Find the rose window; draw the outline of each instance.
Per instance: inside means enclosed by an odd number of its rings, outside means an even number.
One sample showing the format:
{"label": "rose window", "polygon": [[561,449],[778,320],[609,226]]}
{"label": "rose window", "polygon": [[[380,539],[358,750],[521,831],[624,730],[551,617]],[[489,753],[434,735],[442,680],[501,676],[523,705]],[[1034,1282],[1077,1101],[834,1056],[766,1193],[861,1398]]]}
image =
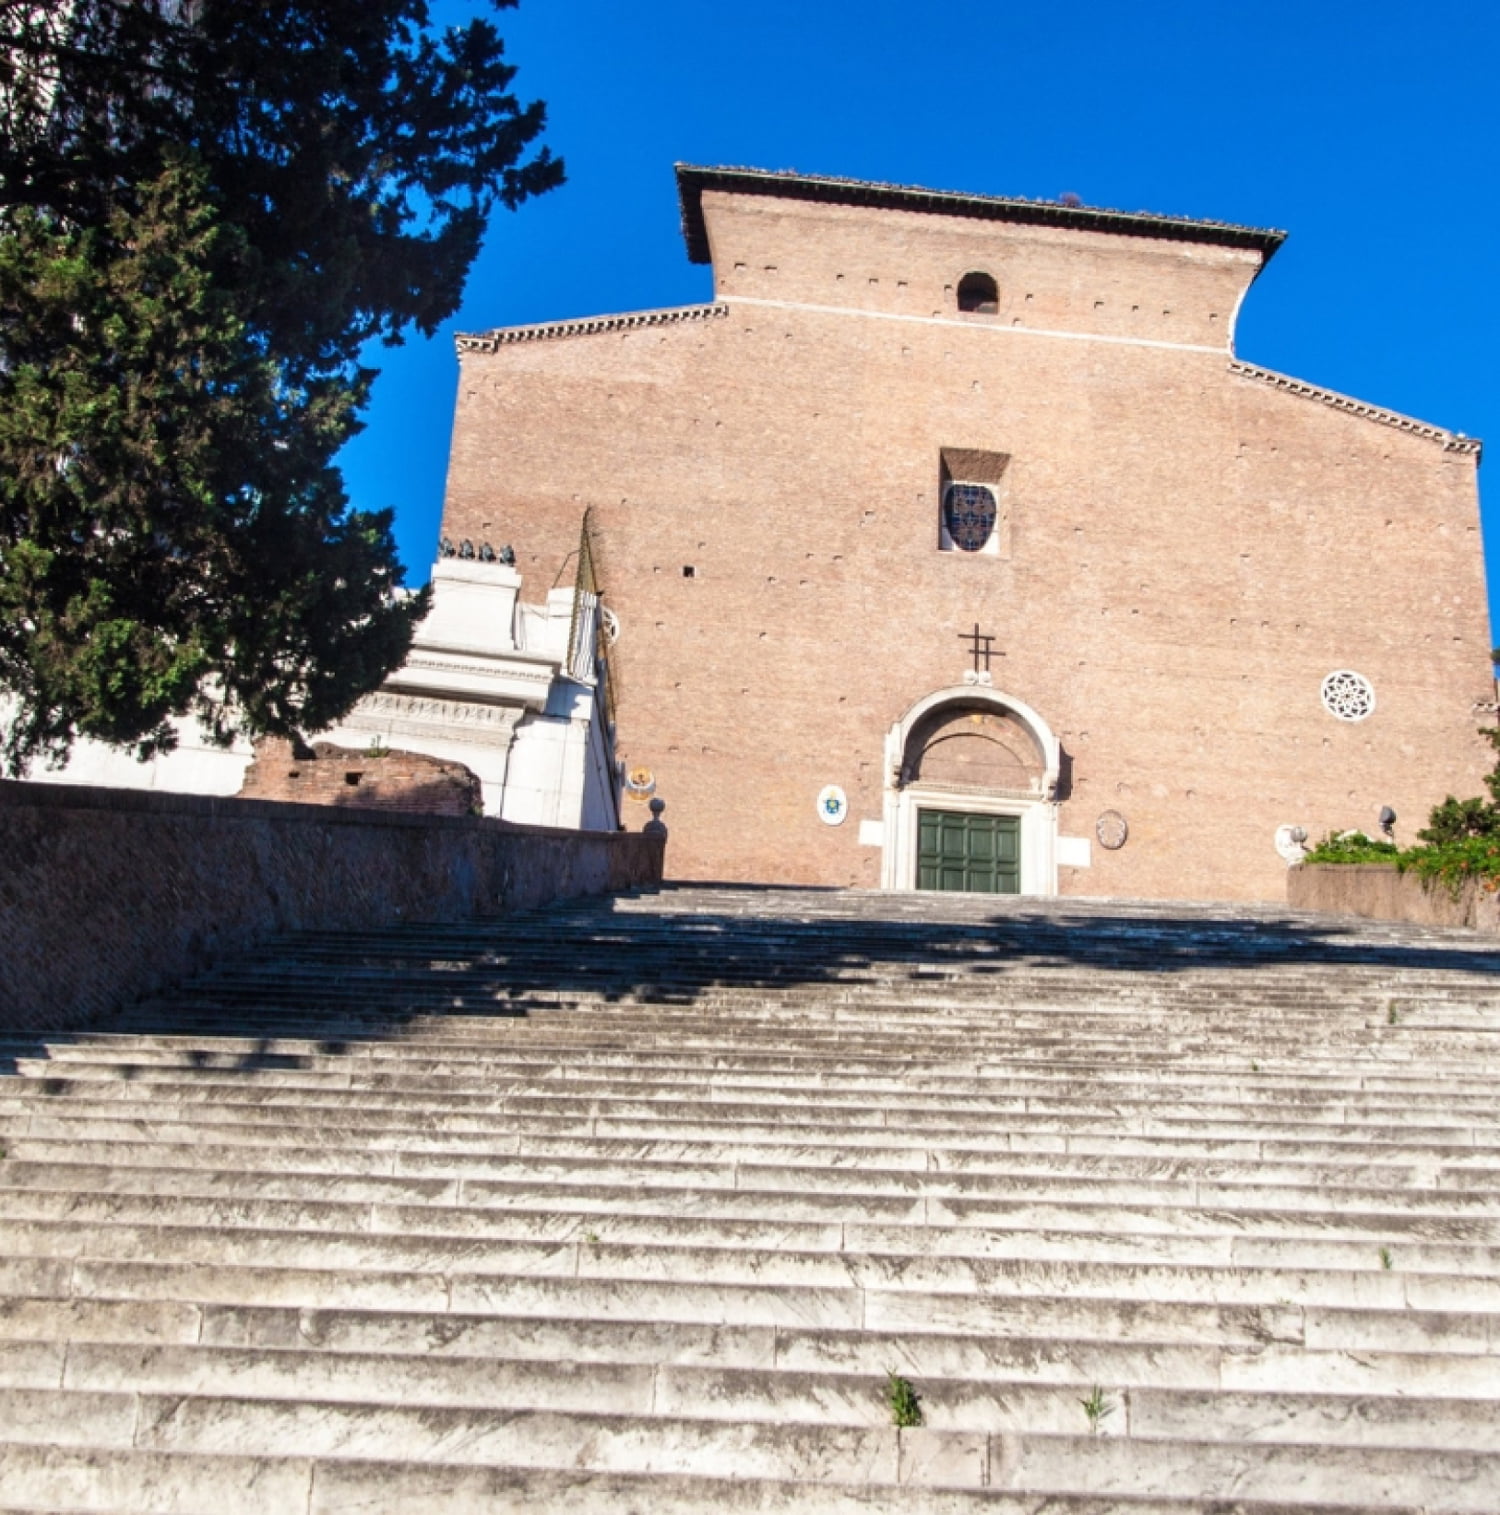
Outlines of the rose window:
{"label": "rose window", "polygon": [[1322,703],[1327,711],[1338,719],[1351,722],[1363,720],[1373,713],[1375,706],[1375,693],[1369,681],[1359,674],[1349,670],[1339,670],[1331,673],[1324,679],[1321,690]]}

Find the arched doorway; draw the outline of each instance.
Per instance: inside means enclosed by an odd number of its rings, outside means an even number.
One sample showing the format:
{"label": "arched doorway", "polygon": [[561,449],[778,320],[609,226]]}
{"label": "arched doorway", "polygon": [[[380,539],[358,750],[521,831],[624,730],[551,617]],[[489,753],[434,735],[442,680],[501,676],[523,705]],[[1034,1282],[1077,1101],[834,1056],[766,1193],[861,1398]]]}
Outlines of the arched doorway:
{"label": "arched doorway", "polygon": [[1060,748],[1047,723],[1025,704],[995,689],[965,684],[936,692],[916,703],[890,730],[886,738],[882,884],[886,888],[1051,895],[1056,893],[1057,786],[1061,760]]}

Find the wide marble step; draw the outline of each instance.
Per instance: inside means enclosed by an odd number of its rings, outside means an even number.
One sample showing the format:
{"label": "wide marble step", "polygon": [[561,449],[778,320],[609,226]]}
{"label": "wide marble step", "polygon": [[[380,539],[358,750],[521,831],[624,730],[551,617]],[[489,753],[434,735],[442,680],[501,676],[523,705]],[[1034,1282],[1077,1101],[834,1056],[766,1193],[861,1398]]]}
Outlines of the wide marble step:
{"label": "wide marble step", "polygon": [[[1332,922],[1285,911],[687,886],[490,922],[294,936],[96,1029],[0,1039],[0,1510],[758,1510],[1291,1515],[1500,1509],[1500,960],[1475,934]],[[924,1424],[898,1428],[887,1395],[894,1372],[919,1396]]]}
{"label": "wide marble step", "polygon": [[[88,1512],[92,1515],[133,1515],[147,1511],[172,1515],[264,1515],[269,1509],[293,1515],[370,1515],[399,1508],[403,1515],[474,1515],[475,1511],[501,1510],[529,1515],[565,1510],[578,1515],[700,1515],[708,1509],[736,1515],[976,1515],[1202,1515],[1198,1499],[1080,1495],[865,1484],[824,1484],[743,1478],[624,1474],[367,1459],[263,1458],[0,1444],[0,1483],[19,1501],[34,1495],[39,1503],[0,1505],[6,1511]],[[1212,1515],[1357,1515],[1360,1505],[1347,1503],[1267,1501],[1235,1497],[1214,1503]],[[1390,1515],[1428,1515],[1418,1505],[1382,1503]],[[920,1449],[927,1438],[923,1432],[899,1432],[910,1447]]]}

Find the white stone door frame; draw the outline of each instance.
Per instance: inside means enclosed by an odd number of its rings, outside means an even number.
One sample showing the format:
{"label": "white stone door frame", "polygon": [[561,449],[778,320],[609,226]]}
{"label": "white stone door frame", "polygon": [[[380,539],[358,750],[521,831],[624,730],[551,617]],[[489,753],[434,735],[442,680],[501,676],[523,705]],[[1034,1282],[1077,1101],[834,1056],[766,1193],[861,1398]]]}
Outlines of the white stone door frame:
{"label": "white stone door frame", "polygon": [[[1023,895],[1050,896],[1057,894],[1057,857],[1058,807],[1055,798],[1061,762],[1060,745],[1044,720],[1028,706],[1001,691],[979,685],[957,685],[934,692],[916,703],[890,728],[885,743],[882,875],[882,888],[908,890],[916,888],[918,852],[918,813],[924,809],[1020,817],[1021,872],[1020,891]],[[1034,795],[992,793],[921,782],[901,783],[908,745],[917,725],[933,712],[950,705],[956,708],[990,708],[1013,716],[1026,727],[1042,755],[1043,773]]]}

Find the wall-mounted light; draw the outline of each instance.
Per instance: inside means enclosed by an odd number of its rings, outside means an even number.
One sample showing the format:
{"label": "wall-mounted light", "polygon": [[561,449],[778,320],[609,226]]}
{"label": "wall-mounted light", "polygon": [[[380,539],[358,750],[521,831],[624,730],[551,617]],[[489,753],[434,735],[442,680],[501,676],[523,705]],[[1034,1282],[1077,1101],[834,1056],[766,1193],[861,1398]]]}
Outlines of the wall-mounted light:
{"label": "wall-mounted light", "polygon": [[1378,819],[1381,830],[1388,837],[1392,836],[1394,825],[1397,819],[1397,814],[1391,806],[1387,805],[1381,808]]}

